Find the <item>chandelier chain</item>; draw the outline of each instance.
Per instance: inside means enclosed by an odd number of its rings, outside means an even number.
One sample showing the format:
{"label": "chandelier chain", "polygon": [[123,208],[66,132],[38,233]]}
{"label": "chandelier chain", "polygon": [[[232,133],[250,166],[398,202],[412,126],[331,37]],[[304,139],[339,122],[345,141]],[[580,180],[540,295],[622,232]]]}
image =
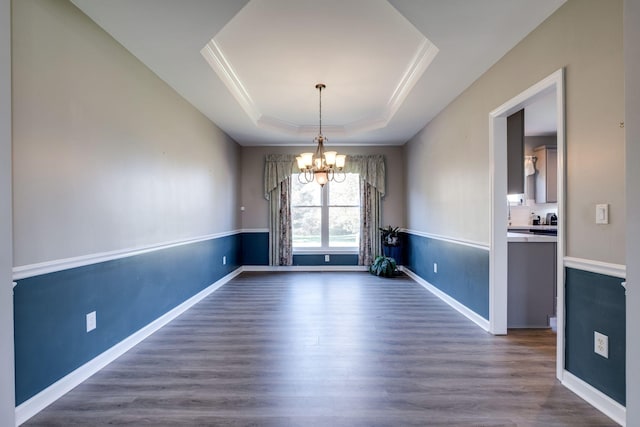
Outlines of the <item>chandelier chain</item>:
{"label": "chandelier chain", "polygon": [[322,136],[322,90],[324,85],[319,84],[318,86],[319,92],[319,135]]}

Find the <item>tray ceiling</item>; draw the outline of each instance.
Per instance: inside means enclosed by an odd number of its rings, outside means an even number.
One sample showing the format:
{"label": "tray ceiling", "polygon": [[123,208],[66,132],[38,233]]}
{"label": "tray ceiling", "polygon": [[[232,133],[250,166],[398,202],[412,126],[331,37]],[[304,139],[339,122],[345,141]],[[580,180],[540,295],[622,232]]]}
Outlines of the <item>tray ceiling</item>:
{"label": "tray ceiling", "polygon": [[390,0],[253,0],[249,1],[227,0],[206,1],[196,0],[72,0],[79,8],[199,110],[242,145],[309,145],[318,129],[318,95],[315,85],[320,82],[328,85],[323,94],[323,132],[334,145],[398,145],[406,142],[477,78],[562,4],[565,0]]}

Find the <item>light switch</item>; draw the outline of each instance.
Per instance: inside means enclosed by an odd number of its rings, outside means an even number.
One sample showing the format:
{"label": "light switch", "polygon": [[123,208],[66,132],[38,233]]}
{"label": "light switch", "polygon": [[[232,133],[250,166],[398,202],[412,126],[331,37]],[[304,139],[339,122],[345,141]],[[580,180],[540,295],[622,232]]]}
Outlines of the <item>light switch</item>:
{"label": "light switch", "polygon": [[608,204],[599,204],[597,205],[596,206],[596,224],[607,224],[609,223],[608,218]]}

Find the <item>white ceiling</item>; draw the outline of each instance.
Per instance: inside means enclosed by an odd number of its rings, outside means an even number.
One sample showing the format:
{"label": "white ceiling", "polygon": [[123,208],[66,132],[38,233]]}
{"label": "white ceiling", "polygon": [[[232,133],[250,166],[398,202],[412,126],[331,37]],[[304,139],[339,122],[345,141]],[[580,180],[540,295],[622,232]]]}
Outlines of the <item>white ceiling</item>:
{"label": "white ceiling", "polygon": [[328,86],[322,93],[323,132],[332,145],[403,145],[459,94],[562,4],[565,0],[200,0],[71,0],[84,12],[186,99],[242,145],[297,145],[310,143],[318,130],[318,95],[315,84],[321,82]]}

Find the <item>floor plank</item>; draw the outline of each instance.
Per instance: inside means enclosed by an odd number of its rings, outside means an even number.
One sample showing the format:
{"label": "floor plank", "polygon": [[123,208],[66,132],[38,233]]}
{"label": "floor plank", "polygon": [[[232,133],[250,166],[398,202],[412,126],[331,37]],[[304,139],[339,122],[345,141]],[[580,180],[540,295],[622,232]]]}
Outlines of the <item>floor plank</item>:
{"label": "floor plank", "polygon": [[602,426],[617,425],[558,383],[555,377],[555,336],[551,330],[511,331],[507,337],[492,337],[407,277],[384,279],[360,272],[308,272],[250,273],[246,271],[24,424],[50,426],[127,424],[138,425],[385,426],[389,425],[476,426]]}

